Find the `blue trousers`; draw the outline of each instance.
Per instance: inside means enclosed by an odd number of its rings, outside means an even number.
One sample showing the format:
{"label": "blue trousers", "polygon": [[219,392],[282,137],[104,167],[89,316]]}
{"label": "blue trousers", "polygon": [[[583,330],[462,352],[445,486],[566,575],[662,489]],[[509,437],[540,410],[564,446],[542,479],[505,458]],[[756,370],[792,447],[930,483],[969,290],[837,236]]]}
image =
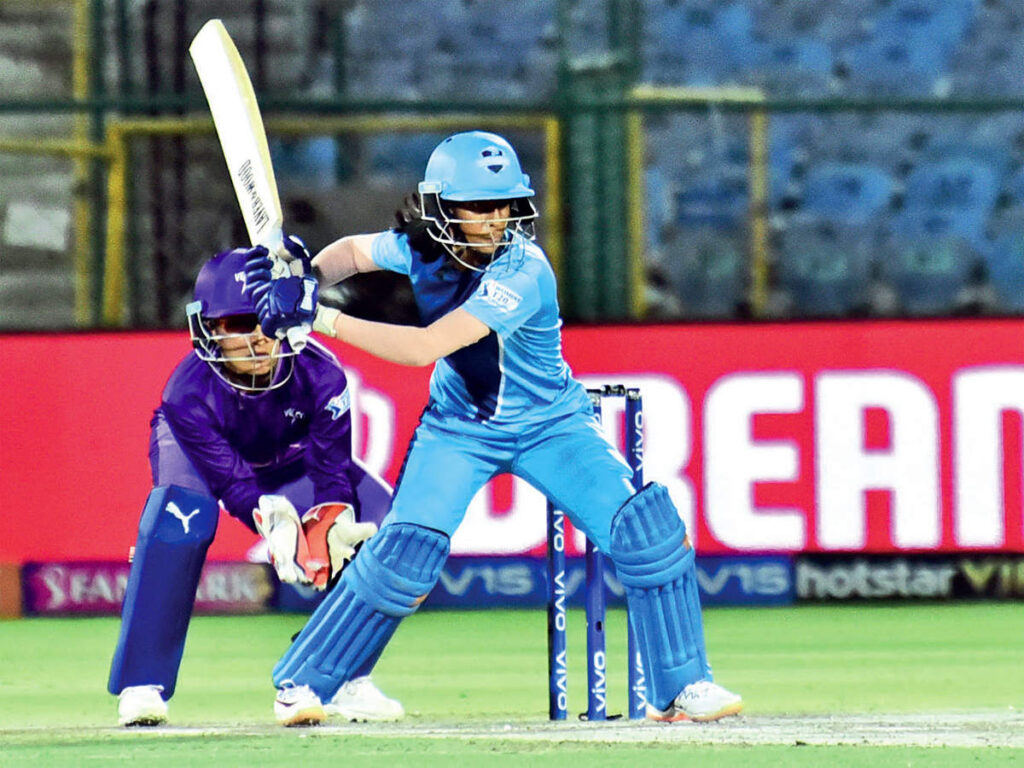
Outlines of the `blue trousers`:
{"label": "blue trousers", "polygon": [[392,503],[392,509],[385,522],[409,522],[441,531],[451,537],[464,517],[471,499],[488,480],[501,473],[511,473],[527,481],[567,514],[575,526],[581,530],[603,551],[608,553],[611,518],[633,493],[632,472],[617,450],[609,443],[589,406],[557,420],[516,431],[499,430],[485,423],[442,419],[428,409],[415,432]]}

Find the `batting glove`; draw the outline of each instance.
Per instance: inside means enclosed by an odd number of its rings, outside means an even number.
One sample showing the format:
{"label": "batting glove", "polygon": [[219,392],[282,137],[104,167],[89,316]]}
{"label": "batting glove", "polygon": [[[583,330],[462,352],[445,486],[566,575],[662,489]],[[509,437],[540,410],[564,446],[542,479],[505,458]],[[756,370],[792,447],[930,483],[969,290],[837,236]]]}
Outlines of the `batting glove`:
{"label": "batting glove", "polygon": [[318,288],[316,279],[309,275],[302,277],[290,277],[276,278],[271,281],[267,290],[256,299],[257,311],[264,334],[270,337],[284,338],[288,329],[302,327],[307,333],[312,325],[317,305]]}
{"label": "batting glove", "polygon": [[258,302],[269,288],[272,279],[273,263],[268,250],[261,244],[248,249],[240,249],[246,254],[245,269],[244,291],[253,298],[254,302]]}
{"label": "batting glove", "polygon": [[296,276],[301,276],[312,274],[311,256],[307,247],[302,239],[294,235],[284,236],[283,242],[284,248],[288,255],[283,257],[289,266],[291,273]]}
{"label": "batting glove", "polygon": [[306,571],[312,575],[314,589],[322,590],[341,573],[346,564],[356,553],[357,547],[377,532],[377,526],[373,523],[360,523],[355,521],[355,512],[352,505],[344,503],[323,503],[310,508],[302,517],[302,525],[308,544],[309,557],[305,562]]}
{"label": "batting glove", "polygon": [[258,245],[246,250],[245,275],[245,289],[257,302],[269,290],[271,281],[276,278],[291,276],[302,277],[312,274],[311,256],[303,241],[295,236],[286,236],[283,241],[284,249],[287,255],[283,257],[283,262],[270,253],[266,247]]}
{"label": "batting glove", "polygon": [[283,496],[267,494],[260,496],[257,507],[253,512],[253,518],[258,531],[268,543],[271,562],[281,582],[309,584],[312,580],[303,564],[309,560],[310,554],[307,539],[297,512],[289,500]]}

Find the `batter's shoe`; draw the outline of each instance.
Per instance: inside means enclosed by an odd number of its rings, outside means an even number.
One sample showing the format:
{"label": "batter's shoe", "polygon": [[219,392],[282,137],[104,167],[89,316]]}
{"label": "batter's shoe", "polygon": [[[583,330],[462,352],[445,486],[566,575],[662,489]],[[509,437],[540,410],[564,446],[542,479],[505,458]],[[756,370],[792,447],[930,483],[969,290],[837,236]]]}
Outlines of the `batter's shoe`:
{"label": "batter's shoe", "polygon": [[161,695],[164,686],[154,685],[127,686],[120,693],[118,699],[118,724],[127,727],[138,726],[155,726],[167,721],[168,707]]}
{"label": "batter's shoe", "polygon": [[651,720],[663,722],[691,721],[704,722],[717,720],[729,716],[737,715],[742,709],[743,705],[741,697],[708,680],[702,680],[686,686],[665,711],[656,710],[651,704],[647,706],[646,717]]}
{"label": "batter's shoe", "polygon": [[289,727],[294,726],[316,725],[325,721],[327,716],[319,696],[307,685],[297,685],[287,684],[278,691],[274,706],[274,713],[278,723],[283,726]]}
{"label": "batter's shoe", "polygon": [[364,676],[344,683],[335,696],[323,707],[328,715],[340,717],[350,721],[393,721],[401,719],[404,715],[404,708],[399,701],[387,697],[378,689],[369,676]]}

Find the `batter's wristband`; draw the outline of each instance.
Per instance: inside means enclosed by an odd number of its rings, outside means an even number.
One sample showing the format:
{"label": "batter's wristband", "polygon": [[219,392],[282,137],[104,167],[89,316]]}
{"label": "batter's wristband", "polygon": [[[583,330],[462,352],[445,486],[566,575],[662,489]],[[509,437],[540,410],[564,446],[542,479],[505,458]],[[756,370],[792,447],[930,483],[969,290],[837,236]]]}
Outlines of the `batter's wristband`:
{"label": "batter's wristband", "polygon": [[313,330],[332,337],[337,337],[337,332],[335,326],[335,321],[341,314],[339,310],[333,308],[318,304],[314,317]]}

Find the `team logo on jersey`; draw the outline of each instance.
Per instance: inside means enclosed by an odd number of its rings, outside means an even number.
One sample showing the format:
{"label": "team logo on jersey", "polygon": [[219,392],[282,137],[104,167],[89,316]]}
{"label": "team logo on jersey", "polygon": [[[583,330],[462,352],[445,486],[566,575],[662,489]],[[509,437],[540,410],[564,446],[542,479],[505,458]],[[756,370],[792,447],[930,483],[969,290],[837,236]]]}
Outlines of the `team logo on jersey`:
{"label": "team logo on jersey", "polygon": [[509,166],[510,161],[505,155],[502,149],[496,146],[491,146],[481,151],[481,155],[479,164],[496,175]]}
{"label": "team logo on jersey", "polygon": [[191,518],[198,514],[200,510],[197,508],[187,515],[183,514],[175,502],[171,501],[166,506],[166,511],[179,520],[182,524],[184,533],[187,535],[190,531],[190,522]]}
{"label": "team logo on jersey", "polygon": [[480,296],[489,303],[499,308],[509,311],[513,311],[519,306],[522,301],[522,297],[517,293],[493,280],[486,280],[481,283],[480,292]]}
{"label": "team logo on jersey", "polygon": [[330,411],[332,420],[336,420],[349,411],[350,405],[350,394],[347,387],[342,393],[329,400],[325,408]]}
{"label": "team logo on jersey", "polygon": [[299,420],[305,418],[305,414],[297,409],[293,408],[289,408],[284,411],[284,416],[290,420],[293,425]]}

